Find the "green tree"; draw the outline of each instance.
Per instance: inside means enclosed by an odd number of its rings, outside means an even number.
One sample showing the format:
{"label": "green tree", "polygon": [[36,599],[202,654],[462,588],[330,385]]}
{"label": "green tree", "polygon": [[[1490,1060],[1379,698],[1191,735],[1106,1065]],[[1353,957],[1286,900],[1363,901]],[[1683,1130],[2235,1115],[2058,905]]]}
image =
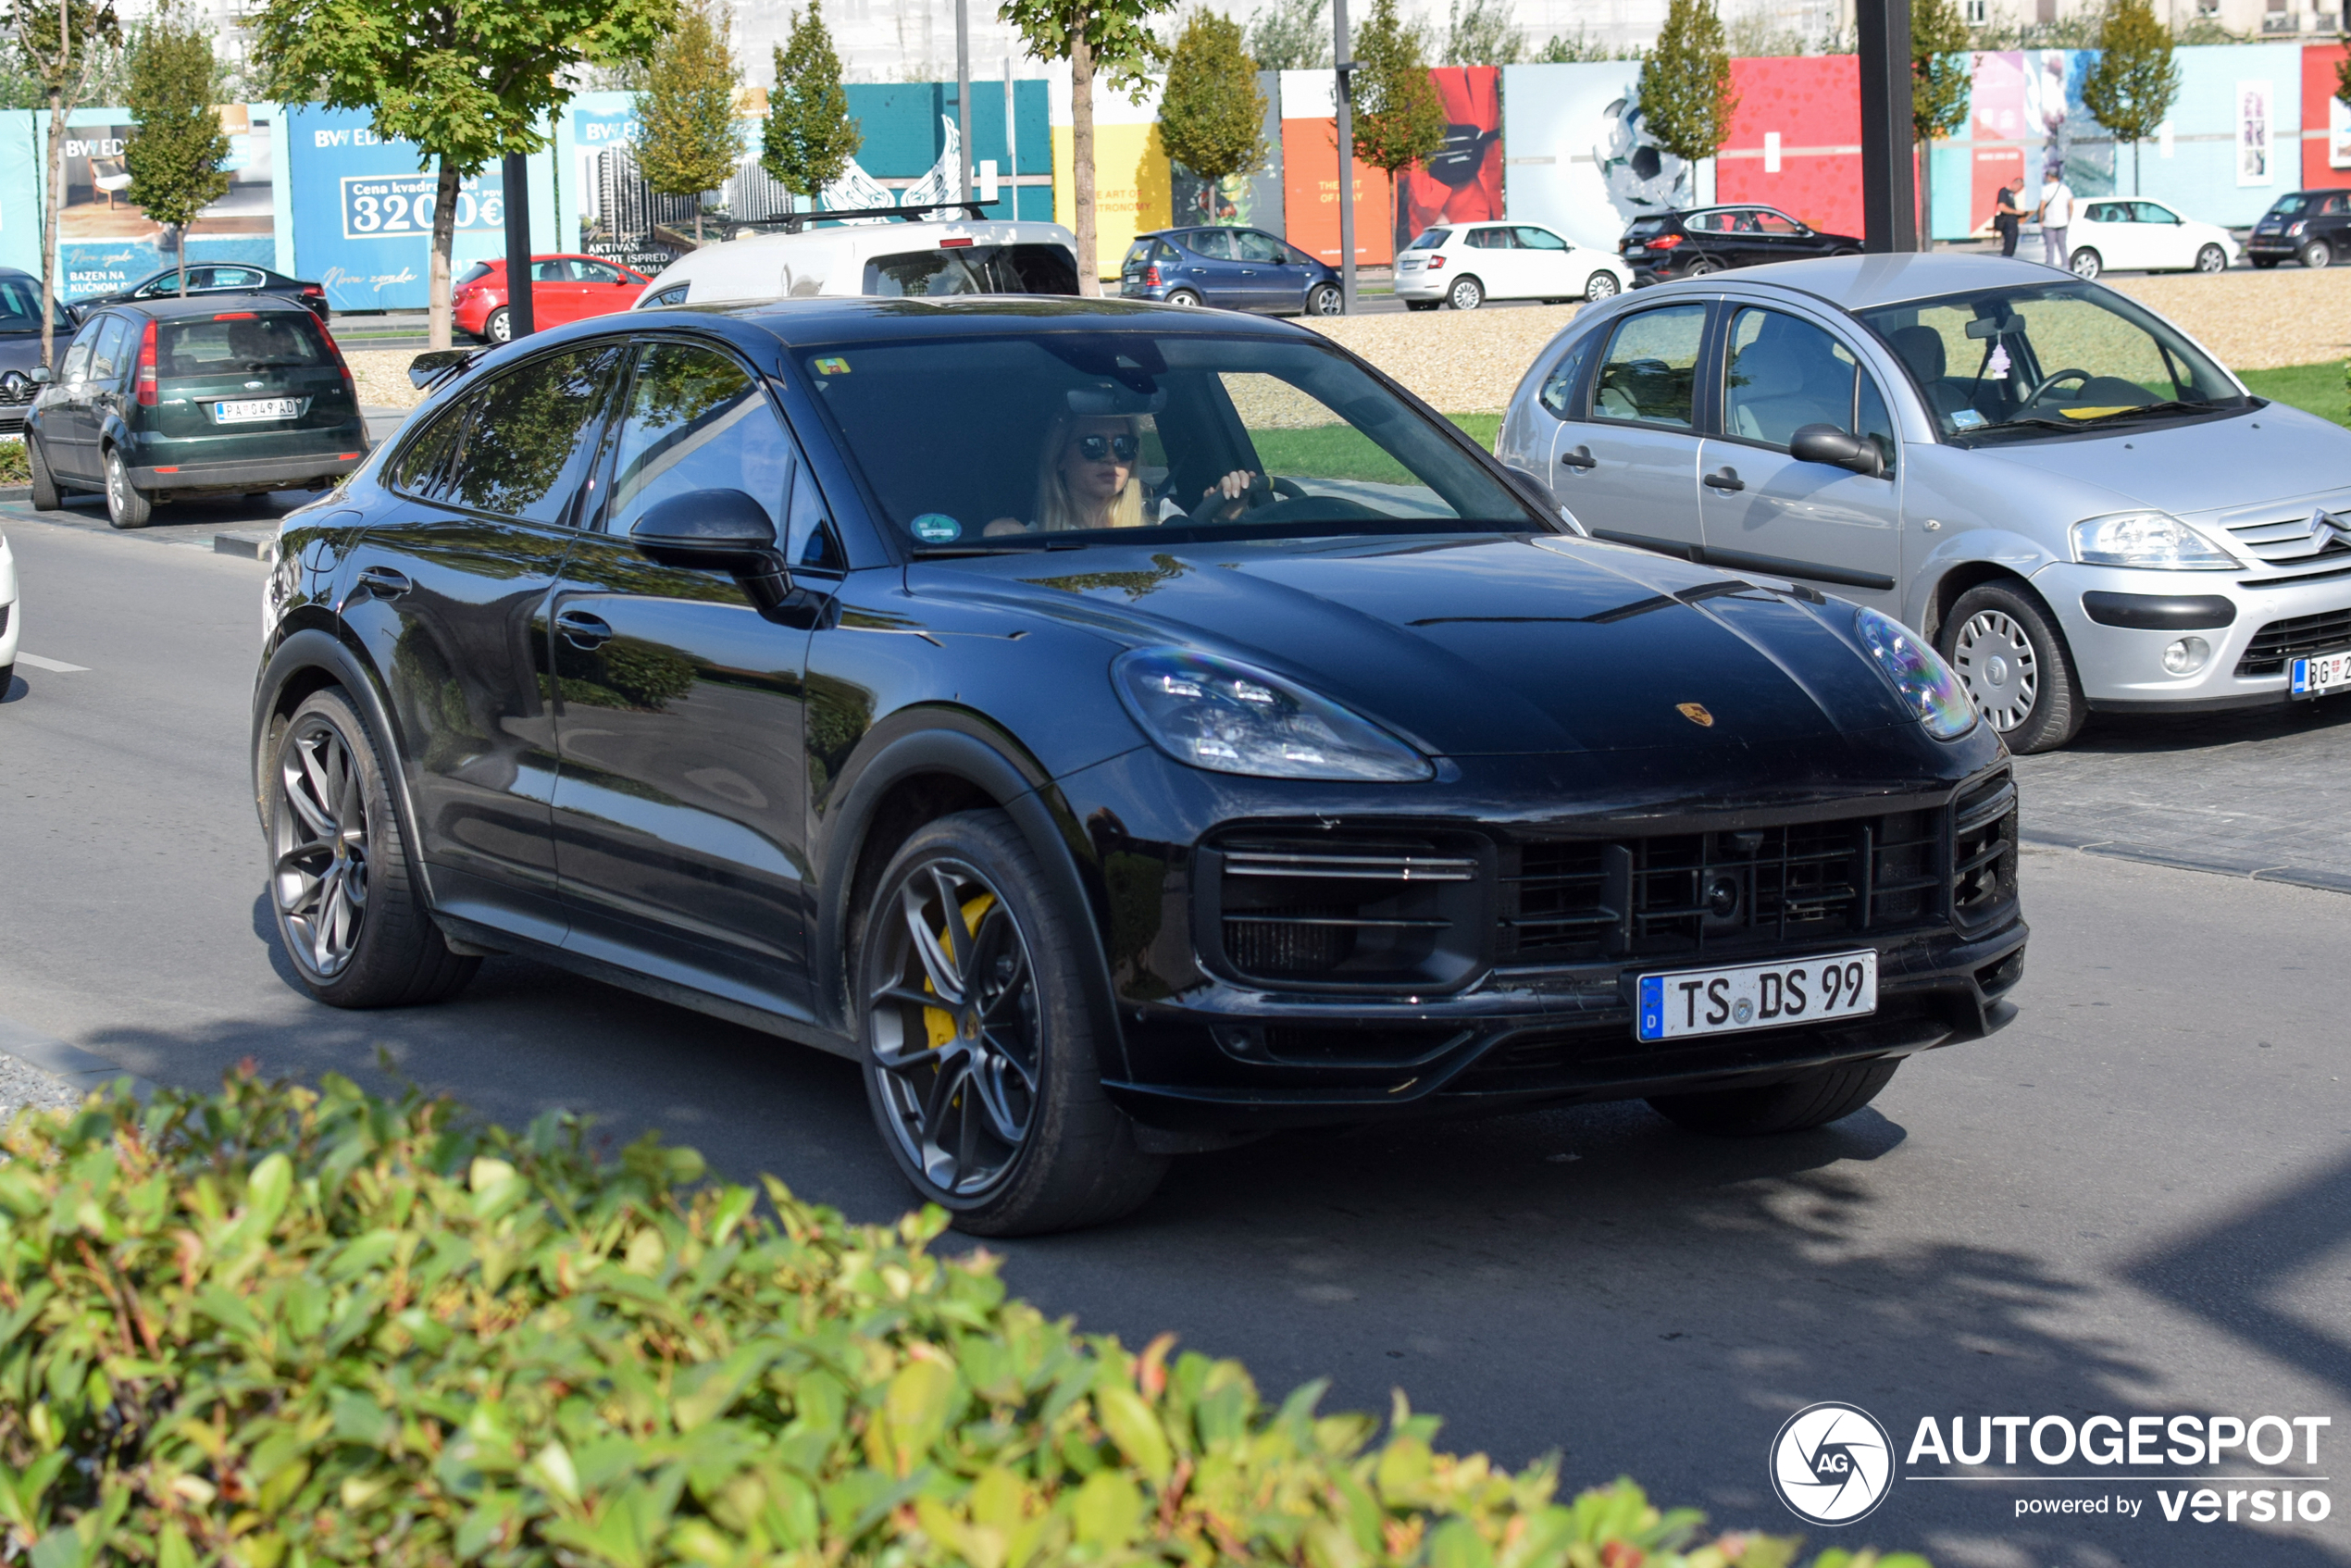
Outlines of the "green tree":
{"label": "green tree", "polygon": [[1450,0],[1442,64],[1459,66],[1511,65],[1519,63],[1527,56],[1526,42],[1513,16],[1510,0]]}
{"label": "green tree", "polygon": [[[1374,0],[1370,17],[1351,43],[1355,67],[1351,81],[1354,156],[1387,174],[1393,213],[1397,174],[1444,145],[1448,124],[1443,106],[1430,77],[1419,31],[1400,21],[1395,0]],[[1340,179],[1351,178],[1351,169],[1341,168]]]}
{"label": "green tree", "polygon": [[1918,242],[1921,251],[1932,250],[1932,145],[1964,126],[1971,109],[1972,79],[1969,31],[1958,0],[1910,0],[1910,29],[1914,138],[1919,150],[1921,217]]}
{"label": "green tree", "polygon": [[1332,66],[1333,30],[1325,19],[1328,0],[1275,0],[1271,8],[1252,12],[1248,30],[1247,50],[1263,70],[1327,69]]}
{"label": "green tree", "polygon": [[792,13],[787,46],[774,50],[774,86],[762,135],[761,164],[771,176],[795,195],[813,198],[840,178],[863,143],[860,123],[850,118],[839,56],[821,16],[821,0],[810,0],[806,13]]}
{"label": "green tree", "polygon": [[1714,156],[1727,138],[1736,107],[1723,24],[1711,0],[1671,0],[1667,19],[1638,74],[1637,95],[1644,121],[1664,149],[1690,164]]}
{"label": "green tree", "polygon": [[1611,45],[1592,40],[1580,29],[1574,38],[1555,33],[1543,47],[1533,56],[1535,63],[1572,63],[1610,60],[1637,60],[1645,57],[1645,51],[1637,46]]}
{"label": "green tree", "polygon": [[125,167],[131,179],[125,198],[154,220],[180,232],[180,292],[187,289],[186,232],[199,213],[227,193],[231,180],[223,167],[232,148],[213,103],[219,70],[208,32],[175,9],[163,9],[137,31],[131,52],[129,106],[138,127],[125,145]]}
{"label": "green tree", "polygon": [[1170,157],[1211,186],[1210,212],[1217,211],[1213,190],[1218,182],[1264,164],[1268,151],[1263,131],[1266,103],[1257,81],[1257,65],[1244,50],[1241,24],[1205,8],[1192,12],[1175,47],[1165,79],[1159,120],[1163,145]]}
{"label": "green tree", "polygon": [[641,129],[633,155],[648,184],[657,194],[695,197],[694,236],[698,244],[703,239],[703,193],[717,188],[734,172],[742,155],[741,136],[734,107],[741,73],[730,48],[730,17],[710,0],[690,0],[680,7],[675,31],[655,48],[648,67],[646,89],[635,99],[634,112]]}
{"label": "green tree", "polygon": [[2167,118],[2182,89],[2182,68],[2174,57],[2172,35],[2155,15],[2148,0],[2111,0],[2105,13],[2096,47],[2101,51],[2083,84],[2083,101],[2098,123],[2133,146],[2134,193],[2140,190],[2140,145]]}
{"label": "green tree", "polygon": [[1097,75],[1138,102],[1152,82],[1152,73],[1164,62],[1167,53],[1150,30],[1152,19],[1171,9],[1176,0],[1003,0],[1000,16],[1022,34],[1029,56],[1041,61],[1068,60],[1071,68],[1074,214],[1081,292],[1099,295],[1101,263],[1097,232],[1093,91]]}
{"label": "green tree", "polygon": [[13,33],[28,74],[39,83],[49,110],[44,208],[42,233],[43,265],[42,364],[53,366],[60,213],[65,185],[65,146],[68,118],[82,100],[106,45],[120,46],[120,29],[109,0],[100,5],[85,0],[15,0],[12,13]]}
{"label": "green tree", "polygon": [[495,5],[467,5],[465,0],[268,0],[254,31],[267,97],[281,103],[317,102],[330,108],[369,111],[376,135],[416,144],[421,168],[437,169],[429,264],[430,345],[444,348],[450,343],[450,259],[461,179],[479,174],[494,158],[546,147],[551,117],[568,102],[584,69],[646,56],[672,25],[678,0],[501,0]]}

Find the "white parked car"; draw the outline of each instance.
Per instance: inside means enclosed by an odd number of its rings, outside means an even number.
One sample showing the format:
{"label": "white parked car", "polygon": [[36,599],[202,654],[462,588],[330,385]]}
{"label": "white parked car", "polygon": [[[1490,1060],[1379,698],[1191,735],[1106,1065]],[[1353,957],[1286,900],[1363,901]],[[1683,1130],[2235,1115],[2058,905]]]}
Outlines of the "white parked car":
{"label": "white parked car", "polygon": [[12,679],[20,631],[18,609],[18,589],[13,559],[5,535],[0,535],[0,699],[5,699]]}
{"label": "white parked car", "polygon": [[1476,309],[1486,299],[1532,298],[1554,302],[1611,298],[1632,286],[1632,269],[1612,253],[1575,245],[1548,228],[1528,223],[1499,222],[1437,226],[1424,230],[1396,259],[1394,292],[1412,310],[1429,310],[1446,303],[1460,310]]}
{"label": "white parked car", "polygon": [[2105,270],[2191,270],[2206,273],[2220,273],[2239,259],[2241,247],[2226,230],[2215,225],[2185,218],[2165,204],[2140,198],[2084,201],[2068,231],[2070,269],[2082,278],[2096,279]]}
{"label": "white parked car", "polygon": [[749,303],[790,297],[863,295],[928,297],[1014,293],[1075,295],[1078,292],[1076,238],[1065,227],[1051,222],[957,220],[844,225],[790,233],[759,234],[707,245],[681,256],[655,276],[632,307],[641,309],[690,303]]}

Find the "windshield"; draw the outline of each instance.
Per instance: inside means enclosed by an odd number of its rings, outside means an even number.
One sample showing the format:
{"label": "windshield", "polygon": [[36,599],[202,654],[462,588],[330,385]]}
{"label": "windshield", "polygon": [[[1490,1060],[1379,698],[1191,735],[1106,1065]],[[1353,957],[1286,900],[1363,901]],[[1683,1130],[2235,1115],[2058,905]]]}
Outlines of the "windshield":
{"label": "windshield", "polygon": [[1122,529],[1149,528],[1168,538],[1484,529],[1559,531],[1453,438],[1340,354],[1311,343],[1133,330],[809,347],[796,351],[822,405],[896,529],[917,550],[961,551],[1110,541]]}
{"label": "windshield", "polygon": [[[0,332],[13,333],[36,332],[42,329],[41,285],[29,279],[0,279]],[[68,334],[75,330],[72,319],[59,300],[53,313],[56,331]]]}
{"label": "windshield", "polygon": [[1857,312],[1908,367],[1944,436],[1963,442],[2046,435],[2049,431],[2154,419],[2193,417],[2252,405],[2225,373],[2168,324],[2125,297],[2086,281],[2000,289]]}
{"label": "windshield", "polygon": [[2336,191],[2321,191],[2307,193],[2296,193],[2280,198],[2265,216],[2277,218],[2295,218],[2313,213],[2336,210],[2344,193]]}

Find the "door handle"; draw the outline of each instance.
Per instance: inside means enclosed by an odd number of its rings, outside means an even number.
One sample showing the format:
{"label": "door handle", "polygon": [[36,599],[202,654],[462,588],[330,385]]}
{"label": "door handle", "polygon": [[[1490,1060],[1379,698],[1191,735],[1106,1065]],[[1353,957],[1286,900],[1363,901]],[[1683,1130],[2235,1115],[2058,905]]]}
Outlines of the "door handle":
{"label": "door handle", "polygon": [[1590,453],[1587,446],[1579,445],[1561,455],[1560,460],[1562,465],[1580,470],[1589,470],[1597,467],[1597,460]]}
{"label": "door handle", "polygon": [[583,651],[592,651],[611,640],[614,634],[608,623],[597,616],[580,610],[567,609],[558,613],[555,621],[556,628],[571,645]]}
{"label": "door handle", "polygon": [[1744,483],[1737,476],[1735,470],[1726,466],[1716,473],[1705,477],[1702,481],[1708,487],[1728,492],[1736,492],[1744,489]]}
{"label": "door handle", "polygon": [[387,600],[396,598],[409,591],[413,585],[407,576],[390,566],[372,565],[361,568],[356,577],[357,586],[378,598]]}

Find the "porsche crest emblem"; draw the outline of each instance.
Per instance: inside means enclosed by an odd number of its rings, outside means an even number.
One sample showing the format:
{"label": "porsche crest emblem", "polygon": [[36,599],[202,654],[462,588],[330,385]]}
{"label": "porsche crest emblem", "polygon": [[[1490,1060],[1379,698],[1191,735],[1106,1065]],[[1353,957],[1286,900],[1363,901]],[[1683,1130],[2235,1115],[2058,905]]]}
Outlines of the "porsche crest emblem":
{"label": "porsche crest emblem", "polygon": [[1710,728],[1714,722],[1713,715],[1701,703],[1691,701],[1677,704],[1677,711],[1691,722],[1703,728]]}

